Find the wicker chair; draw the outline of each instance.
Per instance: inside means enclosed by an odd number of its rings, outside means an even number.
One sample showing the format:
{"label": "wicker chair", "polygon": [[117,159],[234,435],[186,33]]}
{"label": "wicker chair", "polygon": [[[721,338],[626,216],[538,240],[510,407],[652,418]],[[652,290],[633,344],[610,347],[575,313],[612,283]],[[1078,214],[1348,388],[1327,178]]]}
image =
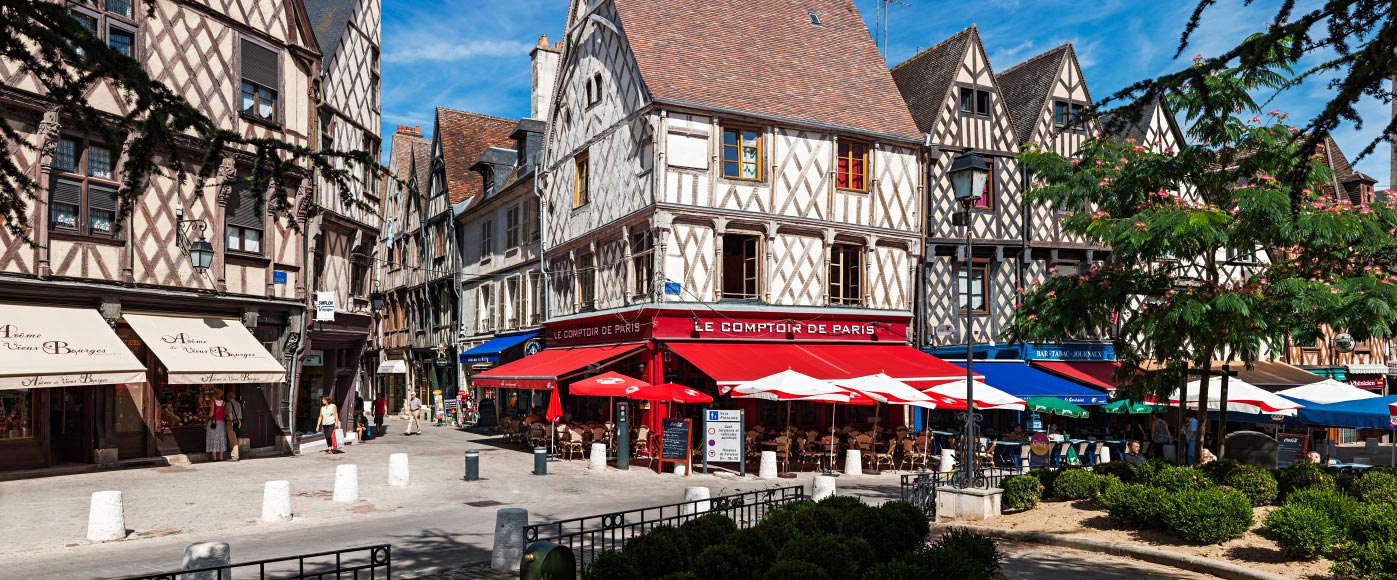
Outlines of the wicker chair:
{"label": "wicker chair", "polygon": [[865,459],[870,462],[872,470],[878,470],[880,465],[886,463],[889,468],[894,467],[895,455],[897,441],[889,439],[884,452],[880,453],[875,451],[869,454]]}
{"label": "wicker chair", "polygon": [[926,455],[917,447],[915,439],[904,439],[902,442],[902,457],[899,463],[899,469],[906,467],[914,467],[920,463],[925,465],[926,459]]}
{"label": "wicker chair", "polygon": [[568,430],[565,434],[566,439],[563,439],[559,444],[565,459],[584,458],[586,447],[581,432],[574,430]]}

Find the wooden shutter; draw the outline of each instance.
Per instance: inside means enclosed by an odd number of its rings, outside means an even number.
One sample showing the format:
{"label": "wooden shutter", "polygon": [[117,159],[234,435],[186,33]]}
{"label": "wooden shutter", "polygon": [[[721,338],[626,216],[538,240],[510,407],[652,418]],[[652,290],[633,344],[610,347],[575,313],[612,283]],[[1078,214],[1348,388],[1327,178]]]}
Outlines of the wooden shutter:
{"label": "wooden shutter", "polygon": [[108,187],[96,185],[89,185],[88,199],[89,207],[93,209],[102,210],[113,211],[117,210],[116,189]]}
{"label": "wooden shutter", "polygon": [[228,204],[225,210],[226,222],[230,225],[259,229],[263,228],[264,221],[259,202],[255,194],[249,191],[242,191],[230,197]]}
{"label": "wooden shutter", "polygon": [[279,90],[279,56],[277,52],[263,47],[246,39],[241,40],[241,72],[242,78],[274,90]]}
{"label": "wooden shutter", "polygon": [[63,180],[58,180],[55,184],[51,193],[50,198],[51,203],[55,203],[70,204],[76,206],[81,206],[82,190],[81,184]]}

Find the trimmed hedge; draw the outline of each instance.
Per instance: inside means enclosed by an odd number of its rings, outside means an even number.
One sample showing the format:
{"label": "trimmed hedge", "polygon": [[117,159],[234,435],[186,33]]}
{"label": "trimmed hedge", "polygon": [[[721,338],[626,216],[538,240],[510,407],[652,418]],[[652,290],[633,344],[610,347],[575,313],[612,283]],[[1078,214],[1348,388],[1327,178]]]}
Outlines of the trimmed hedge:
{"label": "trimmed hedge", "polygon": [[679,528],[687,538],[691,555],[696,556],[711,546],[714,546],[725,543],[729,535],[736,531],[737,527],[735,522],[725,515],[714,513],[709,513],[682,524]]}
{"label": "trimmed hedge", "polygon": [[1214,486],[1213,481],[1201,471],[1193,467],[1167,466],[1154,471],[1148,480],[1148,484],[1154,487],[1160,487],[1172,492],[1177,492],[1209,488]]}
{"label": "trimmed hedge", "polygon": [[1237,490],[1245,494],[1252,505],[1256,507],[1272,504],[1277,498],[1279,486],[1275,477],[1269,470],[1249,465],[1238,464],[1226,470],[1220,470],[1222,479],[1218,483]]}
{"label": "trimmed hedge", "polygon": [[1095,476],[1093,484],[1093,497],[1098,499],[1103,496],[1107,489],[1116,486],[1123,485],[1123,483],[1117,476],[1109,474],[1100,474]]}
{"label": "trimmed hedge", "polygon": [[1278,500],[1283,503],[1291,494],[1308,489],[1331,490],[1336,488],[1334,478],[1318,465],[1306,463],[1298,463],[1277,471],[1276,477],[1278,484]]}
{"label": "trimmed hedge", "polygon": [[758,569],[744,551],[735,546],[723,544],[724,545],[714,545],[706,549],[695,558],[690,572],[700,580],[755,580]]}
{"label": "trimmed hedge", "polygon": [[831,580],[830,576],[823,569],[816,565],[808,562],[789,560],[776,562],[766,573],[762,579],[767,580],[789,580],[793,579],[812,580]]}
{"label": "trimmed hedge", "polygon": [[1197,468],[1215,483],[1219,485],[1225,485],[1225,480],[1236,468],[1244,466],[1233,460],[1219,459]]}
{"label": "trimmed hedge", "polygon": [[1135,527],[1157,527],[1161,522],[1161,518],[1170,494],[1166,490],[1138,484],[1123,484],[1107,489],[1100,499],[1100,503],[1108,512],[1112,520],[1120,525]]}
{"label": "trimmed hedge", "polygon": [[1030,473],[1022,475],[1017,475],[1004,478],[1001,484],[1003,490],[1002,501],[1003,508],[1007,510],[1021,510],[1030,509],[1040,504],[1044,487],[1036,475]]}
{"label": "trimmed hedge", "polygon": [[[933,565],[927,567],[938,572],[937,577],[952,578],[959,580],[987,580],[996,576],[1002,568],[1002,556],[997,550],[995,542],[988,537],[970,532],[962,528],[951,528],[932,544],[931,548],[921,553],[925,557],[931,558]],[[959,563],[947,563],[946,560],[959,560]]]}
{"label": "trimmed hedge", "polygon": [[588,568],[584,580],[643,580],[640,570],[629,556],[619,551],[604,551],[596,556]]}
{"label": "trimmed hedge", "polygon": [[1397,580],[1397,540],[1390,539],[1363,543],[1353,542],[1341,548],[1330,570],[1338,577],[1360,580]]}
{"label": "trimmed hedge", "polygon": [[1168,499],[1167,507],[1163,515],[1165,524],[1172,533],[1186,540],[1207,544],[1214,544],[1242,537],[1254,524],[1252,507],[1246,496],[1240,492],[1225,488],[1191,489],[1171,494]]}
{"label": "trimmed hedge", "polygon": [[1392,539],[1397,539],[1397,505],[1389,504],[1370,504],[1356,506],[1348,523],[1348,536],[1355,542],[1362,543]]}
{"label": "trimmed hedge", "polygon": [[1265,530],[1290,556],[1311,560],[1328,555],[1334,547],[1345,540],[1345,534],[1343,528],[1329,517],[1324,511],[1303,503],[1292,503],[1270,512],[1263,521]]}
{"label": "trimmed hedge", "polygon": [[1134,466],[1128,462],[1123,461],[1114,461],[1097,465],[1093,467],[1093,472],[1099,475],[1112,475],[1118,478],[1124,483],[1136,483],[1136,470]]}
{"label": "trimmed hedge", "polygon": [[1077,500],[1088,499],[1094,496],[1096,476],[1091,472],[1083,470],[1073,469],[1062,471],[1055,480],[1053,488],[1053,497],[1062,500]]}
{"label": "trimmed hedge", "polygon": [[623,551],[635,565],[644,579],[656,579],[671,573],[685,571],[690,567],[691,554],[688,539],[684,533],[677,528],[669,526],[661,526],[652,529],[643,535],[632,538],[625,543]]}
{"label": "trimmed hedge", "polygon": [[[860,571],[857,562],[841,537],[835,536],[817,536],[815,537],[800,537],[793,540],[780,551],[777,559],[778,565],[784,561],[795,561],[812,564],[824,571],[832,578],[839,579],[856,577]],[[768,572],[767,577],[772,577]]]}
{"label": "trimmed hedge", "polygon": [[1362,502],[1376,504],[1392,504],[1397,505],[1397,475],[1386,471],[1374,472],[1370,470],[1354,481],[1355,494]]}

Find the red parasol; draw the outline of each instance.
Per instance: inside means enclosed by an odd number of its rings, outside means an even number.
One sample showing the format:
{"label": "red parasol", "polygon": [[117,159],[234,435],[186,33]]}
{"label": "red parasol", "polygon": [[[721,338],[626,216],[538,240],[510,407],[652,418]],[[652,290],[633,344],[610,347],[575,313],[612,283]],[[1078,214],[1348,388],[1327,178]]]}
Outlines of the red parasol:
{"label": "red parasol", "polygon": [[571,395],[584,396],[613,397],[627,396],[630,391],[636,388],[650,386],[647,382],[615,372],[607,372],[596,376],[576,381],[569,385],[569,391]]}
{"label": "red parasol", "polygon": [[555,423],[561,419],[563,414],[561,407],[560,394],[555,387],[550,393],[548,406],[546,410],[545,417],[547,421]]}
{"label": "red parasol", "polygon": [[714,401],[713,397],[689,387],[682,385],[668,383],[655,385],[641,387],[627,394],[628,398],[636,400],[659,401],[688,404],[693,403],[709,403]]}

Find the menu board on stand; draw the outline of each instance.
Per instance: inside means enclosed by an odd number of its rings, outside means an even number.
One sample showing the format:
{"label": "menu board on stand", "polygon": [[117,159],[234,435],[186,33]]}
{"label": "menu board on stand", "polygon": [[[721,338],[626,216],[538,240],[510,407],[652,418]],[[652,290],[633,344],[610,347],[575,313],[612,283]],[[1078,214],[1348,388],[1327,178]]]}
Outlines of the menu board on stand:
{"label": "menu board on stand", "polygon": [[1282,469],[1295,463],[1308,453],[1308,436],[1303,434],[1288,434],[1282,433],[1277,436],[1278,449],[1277,458],[1277,467]]}
{"label": "menu board on stand", "polygon": [[662,424],[661,445],[660,454],[656,464],[658,473],[663,473],[665,463],[684,464],[686,477],[692,472],[692,461],[690,447],[692,428],[692,423],[690,419],[663,419]]}

